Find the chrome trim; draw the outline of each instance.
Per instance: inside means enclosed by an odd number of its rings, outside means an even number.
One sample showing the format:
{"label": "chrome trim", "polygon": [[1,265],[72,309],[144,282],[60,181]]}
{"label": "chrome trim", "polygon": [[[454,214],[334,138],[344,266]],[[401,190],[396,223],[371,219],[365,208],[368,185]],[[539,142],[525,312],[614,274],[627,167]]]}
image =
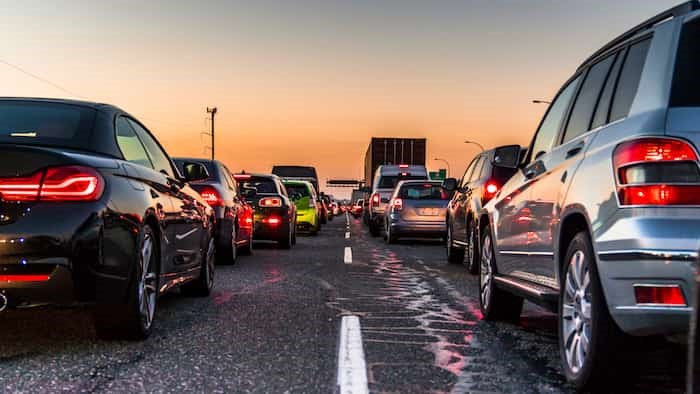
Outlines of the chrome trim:
{"label": "chrome trim", "polygon": [[648,311],[648,312],[655,311],[662,311],[685,312],[692,312],[693,307],[671,306],[657,306],[654,304],[643,304],[639,306],[619,306],[615,307],[615,310],[624,311],[637,311],[641,312]]}
{"label": "chrome trim", "polygon": [[529,252],[513,251],[509,251],[503,250],[499,252],[500,254],[515,255],[538,256],[554,256],[554,252]]}
{"label": "chrome trim", "polygon": [[531,287],[519,281],[514,280],[510,279],[500,276],[494,276],[493,279],[495,282],[499,282],[509,286],[515,287],[525,292],[537,295],[539,298],[546,294],[555,294],[556,292],[553,288],[551,293],[542,291],[536,288]]}
{"label": "chrome trim", "polygon": [[598,255],[601,260],[624,261],[631,260],[652,260],[675,261],[685,261],[692,262],[698,260],[698,252],[692,251],[671,251],[651,250],[638,249],[634,250],[615,250],[598,252]]}
{"label": "chrome trim", "polygon": [[461,241],[457,240],[452,240],[452,243],[457,245],[464,246],[468,246],[468,243],[466,242]]}

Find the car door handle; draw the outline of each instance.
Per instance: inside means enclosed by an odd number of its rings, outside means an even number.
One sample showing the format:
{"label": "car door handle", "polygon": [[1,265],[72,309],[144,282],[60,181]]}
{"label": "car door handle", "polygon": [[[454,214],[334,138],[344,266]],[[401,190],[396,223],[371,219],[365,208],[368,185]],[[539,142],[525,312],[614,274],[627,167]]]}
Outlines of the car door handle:
{"label": "car door handle", "polygon": [[536,173],[535,169],[533,168],[529,168],[525,171],[524,175],[526,179],[530,179],[534,177]]}
{"label": "car door handle", "polygon": [[584,143],[582,142],[578,144],[577,145],[566,152],[566,159],[568,159],[579,154],[583,149],[584,147]]}

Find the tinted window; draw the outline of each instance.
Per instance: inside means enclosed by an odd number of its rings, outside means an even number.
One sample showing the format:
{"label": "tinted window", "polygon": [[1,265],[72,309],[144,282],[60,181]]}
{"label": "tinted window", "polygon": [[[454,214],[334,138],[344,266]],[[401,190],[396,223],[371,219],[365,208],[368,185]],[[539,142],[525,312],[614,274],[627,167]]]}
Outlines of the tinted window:
{"label": "tinted window", "polygon": [[674,107],[700,107],[700,101],[700,19],[684,25],[676,59],[676,66],[670,105]]}
{"label": "tinted window", "polygon": [[311,195],[309,188],[306,185],[302,184],[295,184],[285,183],[285,189],[286,187],[288,193],[292,195],[297,195],[303,198],[304,197],[310,197]]}
{"label": "tinted window", "polygon": [[385,175],[380,177],[377,188],[384,189],[393,189],[399,181],[404,180],[423,180],[427,178],[424,176],[393,176]]}
{"label": "tinted window", "polygon": [[147,167],[154,168],[141,142],[127,120],[122,117],[118,117],[116,124],[117,143],[123,155],[125,160]]}
{"label": "tinted window", "polygon": [[560,127],[579,82],[582,77],[579,76],[568,84],[559,94],[555,100],[551,105],[540,126],[534,140],[531,151],[531,162],[537,159],[541,154],[549,152],[554,145]]}
{"label": "tinted window", "polygon": [[466,170],[461,181],[460,182],[460,187],[462,187],[467,183],[468,183],[475,166],[478,162],[479,158],[479,156],[478,156],[472,160]]}
{"label": "tinted window", "polygon": [[636,95],[642,72],[651,40],[646,40],[632,45],[629,49],[619,78],[611,110],[610,120],[612,121],[626,117],[629,113],[633,101]]}
{"label": "tinted window", "polygon": [[485,163],[485,157],[481,156],[479,159],[478,163],[475,165],[474,170],[471,175],[470,177],[470,181],[468,182],[473,182],[479,180],[482,171]]}
{"label": "tinted window", "polygon": [[127,119],[143,143],[153,164],[153,168],[157,171],[164,172],[169,176],[173,177],[174,176],[171,164],[166,154],[165,154],[157,143],[145,129],[136,122],[130,119]]}
{"label": "tinted window", "polygon": [[93,127],[96,111],[90,108],[74,105],[54,103],[7,101],[0,101],[0,142],[6,142],[36,145],[51,145],[81,148],[89,148],[88,144]]}
{"label": "tinted window", "polygon": [[615,56],[610,56],[605,59],[592,66],[589,70],[582,85],[573,107],[566,130],[565,130],[563,142],[565,143],[590,130],[590,125],[595,107]]}
{"label": "tinted window", "polygon": [[237,184],[232,178],[230,174],[231,174],[227,167],[223,166],[221,166],[222,174],[224,180],[226,184],[229,189],[235,192],[237,192],[236,188]]}
{"label": "tinted window", "polygon": [[624,53],[618,53],[613,66],[608,76],[597,107],[591,127],[593,129],[604,125],[608,123],[610,108],[615,86],[617,82],[623,59],[624,59]]}
{"label": "tinted window", "polygon": [[251,177],[251,180],[240,181],[241,187],[251,188],[255,188],[258,194],[277,194],[277,190],[275,182],[273,179],[264,177]]}
{"label": "tinted window", "polygon": [[411,184],[402,186],[398,196],[403,199],[408,200],[449,200],[449,195],[439,184],[429,183],[425,184]]}

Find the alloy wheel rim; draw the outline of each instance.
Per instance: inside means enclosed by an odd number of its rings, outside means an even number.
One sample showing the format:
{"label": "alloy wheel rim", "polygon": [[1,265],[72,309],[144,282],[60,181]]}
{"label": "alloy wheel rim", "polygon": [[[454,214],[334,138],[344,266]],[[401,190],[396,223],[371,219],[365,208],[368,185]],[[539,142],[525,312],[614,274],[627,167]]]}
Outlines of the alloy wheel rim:
{"label": "alloy wheel rim", "polygon": [[490,236],[487,235],[484,239],[481,257],[480,277],[481,297],[482,304],[484,309],[488,308],[490,302],[491,288],[493,277],[492,266],[491,262],[492,256],[491,241]]}
{"label": "alloy wheel rim", "polygon": [[145,234],[140,253],[140,269],[138,285],[138,292],[139,310],[143,320],[144,328],[149,329],[152,323],[155,310],[155,306],[157,293],[156,284],[156,274],[153,270],[153,240],[151,234]]}
{"label": "alloy wheel rim", "polygon": [[562,327],[562,337],[567,365],[571,372],[576,374],[583,368],[590,345],[591,323],[591,307],[590,274],[584,252],[577,249],[570,259],[566,274],[561,323]]}

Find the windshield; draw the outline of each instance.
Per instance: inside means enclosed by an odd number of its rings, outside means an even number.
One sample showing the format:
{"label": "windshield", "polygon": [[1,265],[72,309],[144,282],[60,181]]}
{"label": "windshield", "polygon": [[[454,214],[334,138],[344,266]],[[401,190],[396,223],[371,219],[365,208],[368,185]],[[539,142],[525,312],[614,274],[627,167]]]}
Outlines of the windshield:
{"label": "windshield", "polygon": [[243,181],[239,179],[237,180],[239,184],[244,188],[255,188],[258,194],[277,194],[278,192],[275,183],[272,179],[263,177],[253,177],[249,180]]}
{"label": "windshield", "polygon": [[399,175],[391,176],[385,175],[381,176],[378,184],[378,188],[385,189],[393,189],[397,185],[399,181],[404,180],[423,180],[428,179],[424,176],[397,176]]}
{"label": "windshield", "polygon": [[21,102],[5,101],[0,101],[0,142],[48,146],[71,147],[86,149],[89,147],[90,136],[92,132],[96,111],[91,108],[76,105],[48,102],[39,102],[25,101]]}
{"label": "windshield", "polygon": [[288,182],[285,186],[289,195],[292,196],[296,196],[296,198],[309,197],[311,196],[309,189],[306,185],[302,184],[289,184]]}
{"label": "windshield", "polygon": [[415,184],[403,185],[399,193],[399,197],[406,200],[449,200],[449,195],[440,184],[427,183],[425,184]]}

